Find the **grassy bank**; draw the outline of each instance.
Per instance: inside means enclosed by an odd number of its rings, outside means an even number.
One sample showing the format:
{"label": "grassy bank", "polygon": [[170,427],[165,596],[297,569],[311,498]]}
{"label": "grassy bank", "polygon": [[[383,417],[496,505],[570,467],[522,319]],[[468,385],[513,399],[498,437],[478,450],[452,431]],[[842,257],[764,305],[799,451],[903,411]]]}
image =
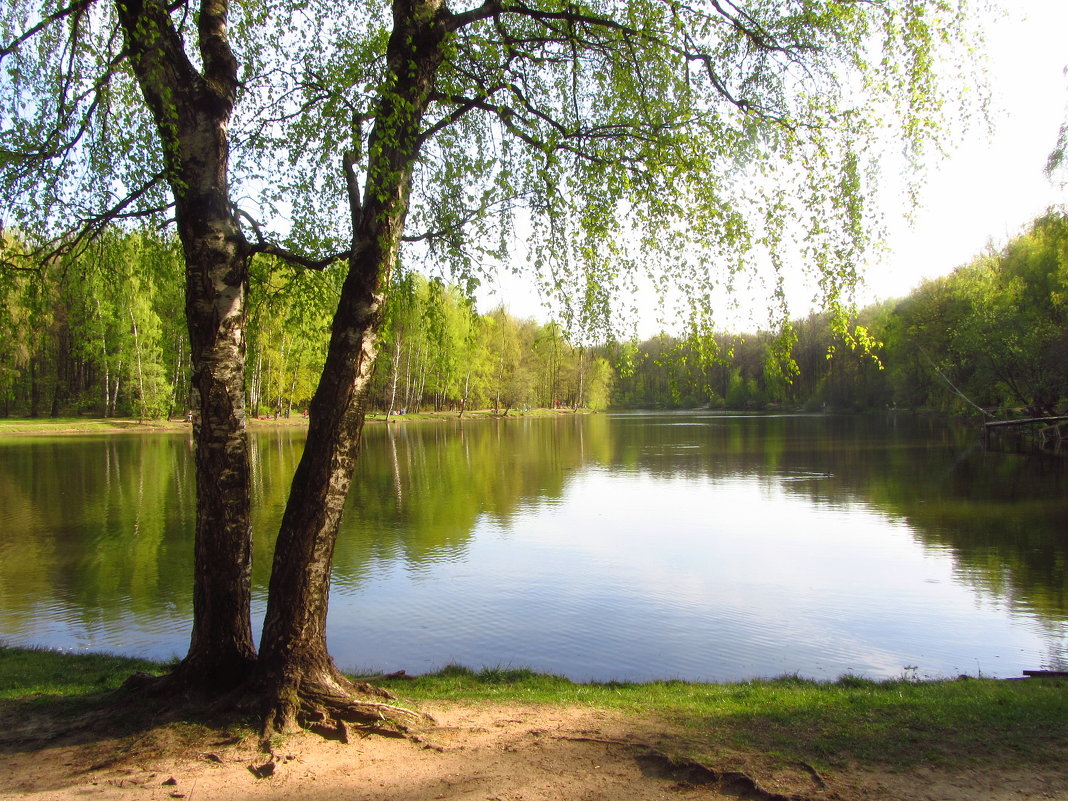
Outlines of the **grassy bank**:
{"label": "grassy bank", "polygon": [[[726,684],[679,682],[576,684],[564,678],[517,670],[470,670],[454,667],[421,678],[381,680],[407,704],[469,703],[580,706],[614,711],[674,732],[672,749],[685,757],[722,762],[725,753],[782,763],[806,763],[823,770],[855,765],[907,769],[922,765],[952,768],[993,765],[1008,768],[1055,764],[1064,759],[1068,732],[1068,683],[1051,679],[1007,681],[968,678],[933,682],[903,680],[876,682],[848,676],[832,683],[786,678]],[[0,647],[0,710],[110,701],[107,691],[116,689],[133,671],[163,671],[163,665],[109,655],[60,653],[44,650]]]}
{"label": "grassy bank", "polygon": [[480,701],[586,705],[664,720],[687,732],[687,756],[703,761],[726,750],[761,753],[778,760],[834,767],[855,764],[912,767],[921,764],[955,767],[993,762],[1005,765],[1052,763],[1063,759],[1068,733],[1068,682],[1054,679],[999,680],[965,678],[941,681],[890,680],[877,682],[847,675],[835,682],[816,682],[792,677],[724,684],[678,682],[575,684],[563,678],[535,674],[521,670],[486,670],[476,674],[463,668],[447,668],[439,673],[407,681],[386,682],[395,692],[414,701]]}
{"label": "grassy bank", "polygon": [[[66,417],[68,418],[0,418],[0,435],[57,435],[111,433],[141,433],[191,431],[191,424],[183,420],[153,420],[139,421],[135,419]],[[492,409],[467,411],[463,417],[464,421],[524,417],[537,417],[575,414],[572,409],[532,409],[528,411],[510,410],[506,416],[493,413]],[[249,418],[249,426],[252,430],[277,427],[303,427],[307,425],[307,419],[298,414],[287,418]],[[424,412],[390,416],[387,421],[392,424],[425,421],[458,420],[456,411],[442,412]],[[367,423],[387,423],[386,415],[379,413],[368,415]]]}
{"label": "grassy bank", "polygon": [[55,435],[113,433],[129,432],[134,433],[159,432],[189,430],[190,424],[183,421],[151,420],[140,422],[135,419],[107,418],[73,418],[0,418],[0,436],[9,435]]}
{"label": "grassy bank", "polygon": [[135,672],[162,672],[164,667],[159,663],[104,653],[68,653],[45,649],[11,647],[0,645],[0,703],[6,700],[35,698],[43,703],[51,699],[76,697],[117,689],[128,676]]}

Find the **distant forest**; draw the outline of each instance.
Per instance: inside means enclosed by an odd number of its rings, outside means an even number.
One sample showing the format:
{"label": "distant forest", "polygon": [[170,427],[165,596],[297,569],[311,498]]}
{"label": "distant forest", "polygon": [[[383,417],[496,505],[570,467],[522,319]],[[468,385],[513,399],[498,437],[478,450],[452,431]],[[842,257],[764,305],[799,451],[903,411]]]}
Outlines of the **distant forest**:
{"label": "distant forest", "polygon": [[[502,413],[528,407],[790,409],[927,409],[955,413],[1013,409],[1036,415],[1062,413],[1068,405],[1068,216],[1050,212],[999,252],[985,253],[946,276],[925,282],[907,297],[864,308],[844,327],[826,313],[794,321],[779,331],[680,338],[663,335],[644,341],[577,347],[561,325],[514,318],[502,308],[480,315],[462,290],[409,272],[400,279],[389,310],[371,397],[371,409],[384,412],[493,408]],[[182,258],[176,244],[146,233],[112,231],[68,257],[54,259],[35,270],[0,268],[0,416],[115,416],[149,418],[183,415],[192,408],[184,311]],[[305,271],[263,257],[253,267],[247,349],[246,399],[250,415],[288,415],[306,408],[321,368],[342,271]]]}
{"label": "distant forest", "polygon": [[682,341],[668,336],[616,347],[615,366],[624,365],[617,378],[612,402],[621,407],[713,407],[756,410],[779,407],[811,409],[865,410],[891,407],[974,414],[984,410],[1018,410],[1039,416],[1063,411],[1068,403],[1068,216],[1051,213],[1039,219],[1001,251],[985,253],[946,276],[926,281],[905,298],[863,308],[844,332],[835,333],[831,314],[814,314],[773,333],[714,336],[712,340]]}

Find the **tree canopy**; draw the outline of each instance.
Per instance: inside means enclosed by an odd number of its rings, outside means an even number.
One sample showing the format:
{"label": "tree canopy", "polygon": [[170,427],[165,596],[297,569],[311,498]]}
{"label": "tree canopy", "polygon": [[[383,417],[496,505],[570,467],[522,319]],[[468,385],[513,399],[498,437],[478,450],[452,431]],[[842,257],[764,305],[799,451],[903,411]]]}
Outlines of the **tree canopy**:
{"label": "tree canopy", "polygon": [[[940,132],[944,94],[939,79],[966,93],[969,87],[933,69],[955,64],[968,20],[962,3],[930,0],[877,3],[836,0],[677,3],[664,0],[484,4],[454,10],[440,3],[418,5],[444,43],[412,141],[418,153],[411,180],[406,259],[422,258],[452,278],[477,279],[488,264],[529,262],[545,291],[559,300],[571,325],[604,323],[617,292],[647,278],[699,318],[712,316],[711,289],[762,259],[777,269],[795,258],[815,275],[824,304],[836,304],[849,286],[875,220],[868,203],[889,124],[903,137],[905,151],[916,153]],[[174,34],[173,49],[200,36],[199,50],[175,52],[189,82],[213,81],[208,68],[234,58],[227,180],[244,235],[253,250],[283,253],[308,266],[321,267],[348,250],[351,224],[348,190],[367,182],[381,137],[374,132],[383,115],[400,113],[389,98],[409,65],[389,64],[388,42],[404,4],[362,3],[355,7],[317,0],[279,8],[219,2],[204,6],[226,19],[227,52],[212,55],[205,19],[190,3],[160,5],[157,23]],[[4,12],[3,155],[8,224],[45,237],[90,236],[110,221],[145,217],[161,223],[174,213],[168,173],[183,156],[154,127],[120,23],[122,12],[146,15],[153,3],[13,1]],[[180,125],[181,108],[160,92],[159,125]]]}

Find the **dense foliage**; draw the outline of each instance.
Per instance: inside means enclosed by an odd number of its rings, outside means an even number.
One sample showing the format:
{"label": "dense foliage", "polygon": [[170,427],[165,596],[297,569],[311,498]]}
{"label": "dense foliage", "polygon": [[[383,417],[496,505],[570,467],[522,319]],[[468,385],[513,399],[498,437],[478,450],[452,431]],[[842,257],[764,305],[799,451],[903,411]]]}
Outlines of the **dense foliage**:
{"label": "dense foliage", "polygon": [[901,301],[889,301],[861,310],[855,322],[868,336],[867,347],[849,345],[836,335],[829,315],[816,313],[777,332],[683,340],[664,336],[615,348],[615,363],[621,367],[613,402],[624,407],[677,407],[716,406],[734,409],[760,409],[773,406],[850,409],[894,407],[972,413],[982,410],[1017,409],[1032,414],[1052,414],[1068,405],[1068,216],[1050,212],[999,252],[988,252],[946,276],[928,280]]}
{"label": "dense foliage", "polygon": [[[182,257],[175,243],[144,232],[126,235],[110,232],[77,257],[58,258],[37,270],[0,272],[0,322],[9,333],[0,343],[0,415],[29,417],[80,415],[150,418],[182,416],[195,406],[190,400],[189,347],[183,319]],[[494,407],[502,412],[527,406],[606,407],[613,373],[602,354],[574,345],[559,324],[516,319],[501,308],[481,316],[460,289],[410,272],[398,280],[383,336],[383,346],[371,394],[372,409],[390,412]],[[254,262],[248,325],[247,406],[254,416],[288,415],[306,409],[323,366],[333,310],[339,300],[338,272],[304,270],[267,257]]]}
{"label": "dense foliage", "polygon": [[410,273],[401,281],[387,324],[383,350],[371,395],[373,406],[384,412],[478,408],[492,407],[499,412],[530,406],[605,408],[611,383],[611,369],[605,359],[580,346],[575,346],[556,322],[543,324],[514,318],[501,308],[479,316],[462,293],[439,282]]}
{"label": "dense foliage", "polygon": [[[99,416],[129,416],[145,419],[176,413],[188,404],[189,347],[183,312],[181,256],[174,244],[144,233],[121,235],[110,231],[99,238],[77,258],[58,256],[32,270],[0,269],[0,325],[6,334],[0,342],[0,414],[36,416],[87,413]],[[17,241],[9,233],[2,242],[5,249]]]}
{"label": "dense foliage", "polygon": [[[770,306],[783,302],[777,273],[790,255],[803,254],[825,305],[835,307],[846,299],[876,220],[871,212],[888,132],[901,142],[908,160],[945,135],[945,115],[982,99],[968,56],[984,6],[938,0],[862,3],[849,0],[755,0],[741,4],[609,1],[579,3],[433,3],[419,14],[435,16],[447,44],[425,68],[434,79],[419,101],[413,172],[407,189],[406,258],[426,258],[474,281],[493,260],[523,261],[572,326],[598,327],[620,305],[609,301],[639,280],[651,282],[695,324],[712,318],[712,294],[742,270],[772,269]],[[143,218],[168,224],[192,160],[178,155],[185,130],[175,121],[203,99],[175,97],[186,88],[219,91],[227,106],[228,175],[237,226],[248,248],[325,266],[351,246],[351,188],[372,177],[370,164],[398,134],[373,133],[377,120],[400,124],[390,111],[423,54],[410,52],[400,74],[386,48],[404,6],[377,1],[350,8],[318,0],[278,7],[222,3],[194,13],[185,4],[11,0],[0,15],[0,58],[7,74],[0,84],[0,184],[6,192],[2,222],[41,234],[39,254],[63,246],[79,247],[110,221]],[[395,180],[396,164],[374,180]]]}

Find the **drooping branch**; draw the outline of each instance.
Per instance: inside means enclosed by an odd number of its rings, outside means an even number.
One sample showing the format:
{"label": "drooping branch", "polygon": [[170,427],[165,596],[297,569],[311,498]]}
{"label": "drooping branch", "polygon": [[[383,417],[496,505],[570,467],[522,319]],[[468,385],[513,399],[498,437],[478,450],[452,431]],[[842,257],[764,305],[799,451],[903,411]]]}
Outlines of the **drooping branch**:
{"label": "drooping branch", "polygon": [[457,104],[455,108],[439,120],[420,133],[418,140],[420,146],[442,130],[454,124],[470,112],[476,109],[491,110],[492,106],[489,102],[489,98],[504,86],[499,86],[477,98],[446,98],[442,96],[434,96],[433,100],[440,102],[446,100]]}
{"label": "drooping branch", "polygon": [[712,6],[730,25],[737,32],[750,41],[753,46],[762,51],[786,53],[799,50],[812,49],[802,43],[796,42],[786,45],[780,44],[773,34],[751,14],[730,0],[726,0],[726,4],[734,10],[733,14],[727,11],[718,0],[710,0]]}
{"label": "drooping branch", "polygon": [[[755,51],[765,54],[775,54],[807,70],[801,55],[819,50],[819,45],[796,36],[784,41],[753,15],[730,0],[710,0],[714,15],[699,11],[688,5],[665,1],[679,29],[673,34],[668,31],[634,27],[610,16],[601,16],[572,5],[560,10],[546,10],[532,7],[522,2],[489,1],[478,7],[448,17],[447,24],[454,31],[483,20],[492,19],[504,45],[510,48],[520,43],[538,46],[555,45],[592,52],[613,52],[623,43],[641,48],[656,47],[688,63],[699,63],[713,90],[721,97],[744,114],[758,116],[773,124],[791,127],[788,118],[767,105],[739,95],[718,72],[717,56],[697,43],[683,16],[707,19],[717,19],[746,40]],[[499,23],[508,16],[522,17],[539,23],[549,34],[544,37],[512,38]],[[582,30],[601,35],[584,36]],[[521,57],[532,58],[532,54],[524,53]]]}
{"label": "drooping branch", "polygon": [[495,208],[502,212],[508,212],[513,208],[512,204],[521,199],[520,195],[513,195],[472,209],[468,209],[453,222],[442,228],[417,234],[405,235],[401,237],[401,241],[409,243],[420,242],[430,242],[457,235],[469,224],[487,215]]}
{"label": "drooping branch", "polygon": [[82,102],[91,97],[88,106],[81,115],[81,120],[64,141],[60,141],[67,127],[66,122],[67,113],[61,108],[56,111],[56,121],[53,128],[45,137],[39,149],[26,151],[18,157],[22,166],[20,174],[24,176],[39,169],[42,164],[53,159],[64,157],[71,152],[86,135],[100,106],[104,89],[117,72],[127,54],[124,48],[107,65],[91,86],[74,98],[70,105],[72,109],[78,108]]}
{"label": "drooping branch", "polygon": [[272,243],[264,243],[260,245],[254,245],[250,248],[250,252],[274,256],[307,269],[318,271],[324,270],[337,263],[347,260],[350,255],[350,251],[342,251],[317,259],[293,252]]}
{"label": "drooping branch", "polygon": [[30,273],[36,275],[40,274],[42,262],[32,257],[32,254],[22,253],[15,254],[17,257],[28,260],[28,264],[21,264],[14,261],[5,254],[0,256],[0,268],[5,271]]}
{"label": "drooping branch", "polygon": [[[272,126],[303,118],[314,110],[318,106],[332,97],[324,90],[312,95],[295,107],[290,107],[276,114],[263,114],[258,118],[256,127],[248,134],[248,141],[257,141],[266,137],[268,131]],[[292,88],[278,99],[277,105],[284,107],[289,97],[307,89],[306,85]]]}
{"label": "drooping branch", "polygon": [[497,17],[501,13],[503,5],[501,0],[488,0],[482,5],[464,12],[451,14],[446,23],[448,30],[452,32],[477,22]]}
{"label": "drooping branch", "polygon": [[478,21],[502,15],[518,15],[542,22],[557,21],[616,31],[628,35],[638,35],[637,30],[614,19],[581,13],[576,10],[550,11],[532,8],[522,3],[513,3],[489,2],[484,5],[466,12],[450,15],[446,22],[448,29],[454,31]]}
{"label": "drooping branch", "polygon": [[477,108],[494,114],[511,134],[536,150],[546,153],[552,149],[547,142],[531,134],[519,127],[516,123],[517,118],[522,119],[513,108],[506,105],[496,104],[477,98],[464,98],[459,96],[452,99],[462,106],[470,105],[472,109]]}
{"label": "drooping branch", "polygon": [[[514,85],[507,85],[506,89],[517,99],[519,107],[491,102],[486,98],[472,98],[461,96],[436,96],[435,101],[457,104],[457,110],[437,122],[430,130],[440,130],[476,108],[495,116],[509,133],[540,153],[565,152],[589,164],[606,165],[611,162],[624,164],[636,174],[642,174],[641,160],[616,154],[609,158],[584,147],[584,143],[602,140],[653,141],[657,131],[666,132],[677,126],[666,124],[654,126],[637,123],[632,125],[622,123],[595,125],[587,127],[568,127],[537,107]],[[535,133],[536,121],[540,121],[552,129],[559,136],[551,142]],[[428,138],[429,130],[421,138]]]}
{"label": "drooping branch", "polygon": [[173,204],[141,208],[130,208],[164,181],[164,174],[160,172],[152,176],[142,185],[109,207],[79,221],[72,236],[51,242],[33,254],[34,258],[44,263],[63,255],[78,255],[90,244],[94,241],[114,222],[155,216],[171,208]]}
{"label": "drooping branch", "polygon": [[53,24],[70,16],[81,14],[93,4],[96,0],[78,0],[78,1],[45,17],[0,49],[0,62],[7,56],[13,53],[23,44]]}

